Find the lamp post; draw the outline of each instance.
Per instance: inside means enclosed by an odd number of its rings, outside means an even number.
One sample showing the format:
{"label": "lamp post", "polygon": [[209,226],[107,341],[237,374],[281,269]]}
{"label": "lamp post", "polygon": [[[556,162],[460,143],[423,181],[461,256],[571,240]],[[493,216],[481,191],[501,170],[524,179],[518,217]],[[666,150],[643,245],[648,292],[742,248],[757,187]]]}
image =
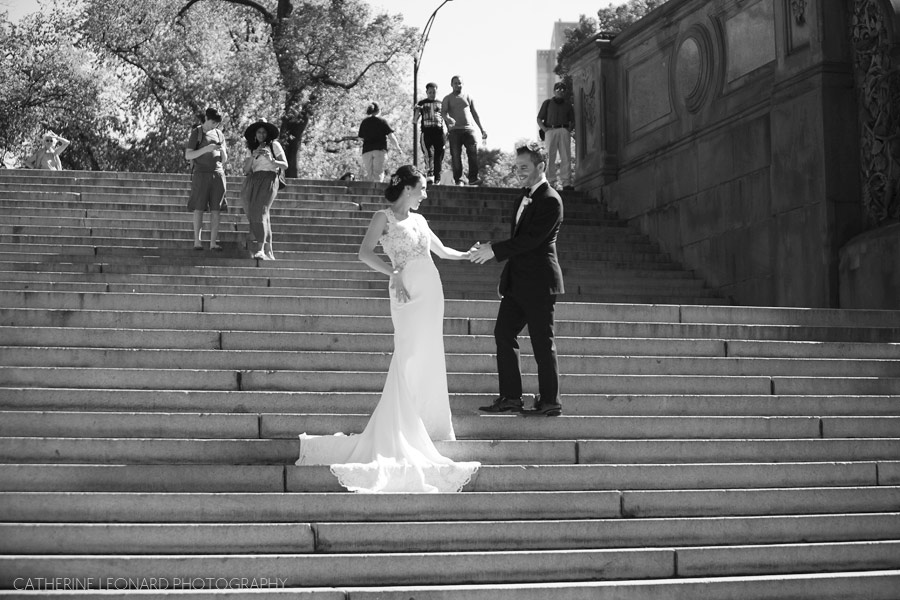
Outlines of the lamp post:
{"label": "lamp post", "polygon": [[418,167],[418,116],[417,112],[418,106],[418,72],[425,46],[437,13],[446,3],[453,0],[444,0],[433,12],[426,23],[417,49],[414,55],[414,91],[413,96],[414,102],[413,115],[414,119],[413,124],[413,164]]}

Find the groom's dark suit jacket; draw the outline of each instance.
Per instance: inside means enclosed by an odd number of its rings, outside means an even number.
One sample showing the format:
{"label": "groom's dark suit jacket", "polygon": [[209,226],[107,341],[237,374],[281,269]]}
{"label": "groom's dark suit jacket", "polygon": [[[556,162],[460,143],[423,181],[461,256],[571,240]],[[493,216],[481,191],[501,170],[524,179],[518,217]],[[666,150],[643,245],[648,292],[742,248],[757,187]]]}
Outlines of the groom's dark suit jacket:
{"label": "groom's dark suit jacket", "polygon": [[508,260],[502,272],[499,287],[500,296],[514,292],[516,296],[564,294],[564,285],[556,248],[557,235],[563,219],[563,206],[560,195],[545,181],[532,195],[531,202],[525,207],[517,225],[514,219],[523,198],[518,201],[513,209],[511,235],[510,239],[491,244],[497,261]]}

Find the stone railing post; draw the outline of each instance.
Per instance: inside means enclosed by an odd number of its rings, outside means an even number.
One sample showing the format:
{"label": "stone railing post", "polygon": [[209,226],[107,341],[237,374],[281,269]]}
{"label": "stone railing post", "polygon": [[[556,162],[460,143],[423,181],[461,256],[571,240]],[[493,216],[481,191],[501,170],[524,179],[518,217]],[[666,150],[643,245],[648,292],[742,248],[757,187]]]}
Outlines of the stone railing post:
{"label": "stone railing post", "polygon": [[617,150],[618,144],[617,121],[616,62],[613,55],[609,36],[600,34],[569,59],[573,88],[576,123],[575,131],[576,165],[576,188],[598,198],[601,186],[615,179],[618,166]]}

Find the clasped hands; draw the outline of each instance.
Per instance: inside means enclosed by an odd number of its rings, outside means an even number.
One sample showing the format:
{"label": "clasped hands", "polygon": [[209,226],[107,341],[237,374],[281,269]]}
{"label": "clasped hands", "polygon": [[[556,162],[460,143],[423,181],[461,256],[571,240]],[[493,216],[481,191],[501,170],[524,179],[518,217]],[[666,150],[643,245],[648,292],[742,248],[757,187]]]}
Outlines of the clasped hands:
{"label": "clasped hands", "polygon": [[468,252],[470,262],[479,264],[483,264],[495,257],[490,241],[482,246],[478,241]]}

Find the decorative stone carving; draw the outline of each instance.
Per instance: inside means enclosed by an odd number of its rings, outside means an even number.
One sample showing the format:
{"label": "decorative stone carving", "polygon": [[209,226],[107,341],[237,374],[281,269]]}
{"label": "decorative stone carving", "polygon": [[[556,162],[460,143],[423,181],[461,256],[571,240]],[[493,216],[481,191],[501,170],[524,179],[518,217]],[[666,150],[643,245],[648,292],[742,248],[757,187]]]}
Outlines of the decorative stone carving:
{"label": "decorative stone carving", "polygon": [[805,24],[806,20],[806,11],[808,3],[808,0],[791,0],[790,5],[792,15],[797,26],[801,26]]}
{"label": "decorative stone carving", "polygon": [[580,92],[581,96],[581,127],[579,132],[578,139],[583,141],[583,146],[580,150],[583,152],[589,152],[596,147],[598,126],[597,121],[597,103],[596,80],[585,71],[581,73],[583,79]]}
{"label": "decorative stone carving", "polygon": [[889,21],[893,16],[881,0],[853,0],[853,12],[851,22],[851,37],[854,49],[854,67],[859,106],[861,196],[868,224],[874,226],[900,220],[900,71],[892,55],[893,46],[897,45],[896,33],[891,31]]}
{"label": "decorative stone carving", "polygon": [[672,84],[676,98],[691,114],[699,111],[705,100],[711,84],[712,76],[712,41],[708,30],[699,24],[688,29],[684,36],[675,53],[674,67]]}
{"label": "decorative stone carving", "polygon": [[810,4],[809,0],[790,0],[790,2],[785,4],[786,42],[788,53],[791,54],[808,48],[810,43],[811,29],[808,25],[808,14],[810,10]]}

